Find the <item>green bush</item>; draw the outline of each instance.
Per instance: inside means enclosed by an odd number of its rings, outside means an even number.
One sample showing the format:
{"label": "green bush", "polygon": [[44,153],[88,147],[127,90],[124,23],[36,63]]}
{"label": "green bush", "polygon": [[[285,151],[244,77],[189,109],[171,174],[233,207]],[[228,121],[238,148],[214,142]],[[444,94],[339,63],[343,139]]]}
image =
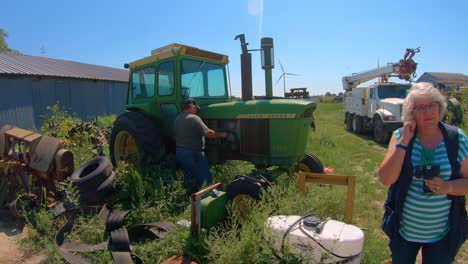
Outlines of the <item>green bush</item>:
{"label": "green bush", "polygon": [[46,135],[58,138],[63,142],[65,148],[73,152],[75,160],[75,167],[79,166],[86,161],[98,156],[109,155],[108,142],[113,121],[115,120],[115,116],[110,116],[95,118],[88,122],[84,122],[77,117],[71,114],[65,109],[61,108],[58,103],[53,106],[47,107],[48,112],[43,116],[44,120],[43,124],[41,128],[41,132]]}
{"label": "green bush", "polygon": [[459,126],[461,126],[467,134],[468,130],[468,92],[467,88],[466,87],[464,91],[460,93],[460,105],[462,106],[463,114],[463,123]]}

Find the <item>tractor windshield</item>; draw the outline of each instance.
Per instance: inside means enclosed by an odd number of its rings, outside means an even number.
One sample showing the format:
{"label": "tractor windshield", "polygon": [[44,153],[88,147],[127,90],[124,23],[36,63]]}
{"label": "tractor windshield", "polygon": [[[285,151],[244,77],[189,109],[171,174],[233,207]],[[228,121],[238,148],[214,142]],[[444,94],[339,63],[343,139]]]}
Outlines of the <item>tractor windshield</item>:
{"label": "tractor windshield", "polygon": [[380,99],[391,98],[399,98],[403,99],[405,98],[407,94],[407,90],[409,90],[411,86],[409,85],[387,85],[383,86],[379,86],[378,91],[378,96]]}
{"label": "tractor windshield", "polygon": [[183,93],[194,98],[204,98],[211,97],[224,98],[227,94],[225,73],[225,69],[224,65],[214,64],[204,61],[200,61],[184,59],[181,64],[181,77]]}

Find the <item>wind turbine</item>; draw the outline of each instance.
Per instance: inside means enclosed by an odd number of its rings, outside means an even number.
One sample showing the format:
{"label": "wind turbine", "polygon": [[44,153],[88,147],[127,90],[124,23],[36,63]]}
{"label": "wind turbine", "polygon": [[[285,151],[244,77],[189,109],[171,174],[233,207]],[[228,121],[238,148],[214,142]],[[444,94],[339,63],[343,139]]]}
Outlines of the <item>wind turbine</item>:
{"label": "wind turbine", "polygon": [[286,93],[286,75],[289,75],[298,76],[298,74],[296,74],[285,72],[285,71],[281,63],[281,61],[279,62],[280,64],[280,68],[281,66],[282,73],[275,84],[275,87],[281,79],[282,78],[283,78],[284,92],[285,95]]}

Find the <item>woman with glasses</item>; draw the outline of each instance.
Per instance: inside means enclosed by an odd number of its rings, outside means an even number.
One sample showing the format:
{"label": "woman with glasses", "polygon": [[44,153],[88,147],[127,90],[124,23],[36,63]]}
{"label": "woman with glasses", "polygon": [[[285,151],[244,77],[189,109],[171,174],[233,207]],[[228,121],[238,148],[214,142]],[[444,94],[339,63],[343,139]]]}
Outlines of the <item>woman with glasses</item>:
{"label": "woman with glasses", "polygon": [[[394,131],[390,141],[386,155],[378,170],[378,174],[382,183],[390,187],[385,205],[385,211],[382,227],[390,239],[389,245],[391,250],[393,263],[415,263],[417,253],[422,250],[423,263],[452,263],[459,248],[465,240],[465,234],[458,235],[463,228],[466,221],[466,213],[464,195],[468,193],[468,139],[463,130],[448,125],[441,122],[446,112],[447,105],[445,97],[431,83],[421,82],[413,85],[403,104],[403,127]],[[450,153],[456,148],[449,141],[458,141],[458,152],[455,156]],[[460,216],[452,217],[455,204],[464,204],[457,207]],[[451,139],[447,131],[453,131]]]}

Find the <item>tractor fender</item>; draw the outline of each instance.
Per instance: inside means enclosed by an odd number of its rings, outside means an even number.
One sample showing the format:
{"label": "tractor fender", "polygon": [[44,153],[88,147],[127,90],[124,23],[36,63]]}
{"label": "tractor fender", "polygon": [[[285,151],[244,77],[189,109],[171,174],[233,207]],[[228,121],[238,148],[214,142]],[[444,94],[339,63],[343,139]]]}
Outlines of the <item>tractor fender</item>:
{"label": "tractor fender", "polygon": [[244,194],[250,196],[256,200],[259,200],[262,190],[266,190],[272,184],[262,176],[258,176],[238,175],[235,180],[234,180],[227,185],[226,190],[228,200],[232,200],[235,197],[240,194]]}

